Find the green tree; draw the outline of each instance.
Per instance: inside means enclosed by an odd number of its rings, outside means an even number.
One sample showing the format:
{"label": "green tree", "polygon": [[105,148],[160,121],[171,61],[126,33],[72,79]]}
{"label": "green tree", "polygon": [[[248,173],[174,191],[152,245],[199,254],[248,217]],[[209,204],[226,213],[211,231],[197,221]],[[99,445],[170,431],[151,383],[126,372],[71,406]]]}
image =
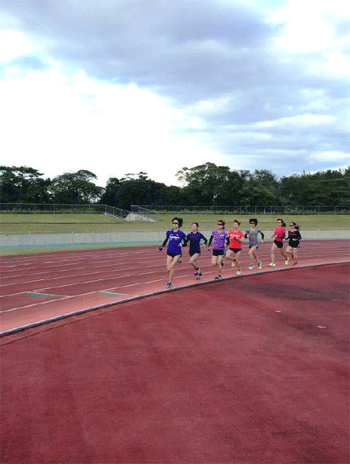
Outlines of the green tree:
{"label": "green tree", "polygon": [[334,206],[349,205],[349,177],[345,176],[345,172],[339,171],[329,171],[318,173],[312,176],[309,186],[309,204],[312,206]]}
{"label": "green tree", "polygon": [[141,179],[123,182],[120,193],[121,196],[120,201],[124,201],[126,206],[130,208],[131,204],[156,205],[161,205],[168,204],[170,200],[168,193],[168,189],[165,184],[154,182],[156,181]]}
{"label": "green tree", "polygon": [[288,177],[283,177],[280,181],[278,192],[279,202],[284,205],[297,206],[340,206],[349,204],[349,192],[350,168],[343,170],[333,170],[321,171],[314,173],[303,173],[299,175],[295,175]]}
{"label": "green tree", "polygon": [[278,204],[277,195],[279,183],[276,175],[267,170],[255,170],[254,172],[247,175],[247,179],[242,189],[243,198],[242,203],[247,206],[268,206]]}
{"label": "green tree", "polygon": [[1,199],[1,203],[46,203],[50,202],[50,196],[49,191],[50,179],[42,179],[43,174],[34,168],[23,166],[18,167],[16,166],[0,166],[0,177]]}
{"label": "green tree", "polygon": [[105,191],[101,197],[101,203],[103,203],[123,209],[130,210],[132,204],[141,205],[161,205],[178,204],[181,199],[181,188],[174,186],[169,187],[164,184],[156,182],[148,178],[147,173],[141,172],[137,174],[127,173],[123,179],[112,178],[108,179]]}
{"label": "green tree", "polygon": [[119,189],[121,185],[121,181],[118,178],[112,177],[108,179],[106,186],[102,194],[100,199],[100,203],[105,204],[111,206],[120,207],[118,204],[118,200],[119,196],[118,195]]}
{"label": "green tree", "polygon": [[50,189],[54,203],[71,204],[81,204],[93,202],[97,202],[100,198],[104,189],[100,187],[93,182],[98,177],[93,173],[86,170],[80,170],[72,173],[65,173],[54,178],[51,183]]}
{"label": "green tree", "polygon": [[248,171],[235,171],[226,166],[217,166],[213,163],[208,163],[190,168],[185,167],[177,173],[177,177],[184,185],[184,195],[188,200],[187,205],[194,205],[211,206],[216,205],[240,205],[242,197],[242,189],[248,175]]}

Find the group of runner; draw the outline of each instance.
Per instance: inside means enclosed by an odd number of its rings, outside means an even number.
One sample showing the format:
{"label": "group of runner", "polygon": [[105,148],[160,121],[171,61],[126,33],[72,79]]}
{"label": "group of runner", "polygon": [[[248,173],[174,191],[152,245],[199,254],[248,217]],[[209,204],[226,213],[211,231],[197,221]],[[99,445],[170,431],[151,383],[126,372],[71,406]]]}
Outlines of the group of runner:
{"label": "group of runner", "polygon": [[[186,235],[181,229],[183,222],[182,218],[175,217],[172,221],[172,228],[166,232],[166,237],[159,249],[161,252],[167,244],[167,269],[169,272],[169,281],[166,288],[172,288],[172,283],[176,264],[181,261],[182,253],[182,247],[189,243],[189,252],[190,258],[189,262],[195,270],[194,275],[198,280],[203,275],[197,261],[201,253],[201,246],[208,245],[208,251],[212,250],[211,265],[217,268],[217,275],[214,280],[222,280],[222,269],[224,265],[224,258],[232,261],[231,266],[237,268],[236,275],[242,275],[240,256],[244,239],[248,239],[250,264],[249,269],[253,270],[255,262],[260,270],[262,267],[262,262],[258,255],[259,244],[264,242],[265,235],[258,226],[258,220],[252,217],[249,221],[250,228],[244,233],[240,230],[240,221],[234,220],[232,229],[228,232],[225,229],[225,221],[218,219],[217,228],[211,234],[209,240],[198,230],[200,225],[196,222],[192,223],[192,232]],[[294,260],[293,265],[298,265],[298,255],[297,251],[301,238],[299,227],[295,222],[290,222],[288,234],[286,237],[286,225],[282,219],[278,219],[276,227],[272,236],[273,242],[271,249],[271,258],[270,267],[276,267],[275,254],[278,249],[285,260],[285,265],[289,264],[289,254]],[[283,247],[285,239],[289,243],[285,251]],[[262,237],[259,242],[259,235]],[[227,245],[229,248],[226,252]]]}

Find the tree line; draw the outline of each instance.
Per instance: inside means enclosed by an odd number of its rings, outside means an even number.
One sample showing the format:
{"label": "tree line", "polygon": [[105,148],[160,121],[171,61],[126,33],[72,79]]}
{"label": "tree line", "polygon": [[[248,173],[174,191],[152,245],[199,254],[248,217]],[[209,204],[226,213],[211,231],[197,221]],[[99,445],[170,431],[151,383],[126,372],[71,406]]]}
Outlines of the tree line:
{"label": "tree line", "polygon": [[256,170],[252,172],[245,170],[234,170],[226,166],[217,166],[213,163],[208,162],[191,168],[184,167],[176,175],[182,186],[168,186],[150,179],[146,173],[127,174],[122,178],[110,177],[105,187],[96,186],[97,176],[88,170],[80,170],[76,172],[67,172],[52,178],[43,178],[43,174],[34,168],[22,166],[0,166],[0,187],[1,203],[79,204],[101,203],[127,210],[133,205],[222,206],[287,206],[292,207],[311,206],[350,207],[350,168],[298,174],[278,178],[271,170]]}

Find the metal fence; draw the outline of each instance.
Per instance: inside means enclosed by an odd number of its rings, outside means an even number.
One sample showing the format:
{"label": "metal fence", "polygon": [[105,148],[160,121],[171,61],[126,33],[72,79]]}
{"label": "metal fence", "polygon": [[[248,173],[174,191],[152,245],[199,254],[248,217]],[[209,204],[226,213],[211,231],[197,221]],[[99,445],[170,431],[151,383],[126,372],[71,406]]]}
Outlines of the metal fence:
{"label": "metal fence", "polygon": [[157,214],[153,211],[149,211],[143,208],[139,208],[135,207],[133,212],[119,208],[103,204],[46,204],[24,203],[0,203],[0,213],[21,214],[86,214],[106,214],[130,222],[155,222],[159,220]]}
{"label": "metal fence", "polygon": [[224,206],[188,206],[166,205],[131,205],[131,211],[129,211],[103,204],[91,203],[93,204],[46,204],[24,203],[0,203],[0,213],[27,214],[34,213],[38,214],[42,213],[65,214],[69,213],[76,214],[107,214],[121,218],[127,221],[140,222],[158,222],[159,218],[159,214],[191,213],[200,214],[260,214],[258,215],[296,214],[300,215],[307,214],[350,214],[350,205],[332,206]]}
{"label": "metal fence", "polygon": [[43,213],[65,214],[70,213],[76,214],[80,213],[85,214],[105,214],[106,205],[102,204],[47,204],[25,203],[0,203],[0,213],[8,213],[27,214],[34,213],[38,214]]}
{"label": "metal fence", "polygon": [[146,207],[137,205],[131,205],[131,214],[144,220],[144,221],[153,222],[158,222],[159,220],[158,212],[151,208]]}
{"label": "metal fence", "polygon": [[146,211],[151,211],[155,214],[179,214],[177,213],[188,214],[194,213],[199,214],[241,214],[239,215],[250,214],[268,215],[287,214],[309,215],[316,214],[350,214],[350,205],[336,206],[255,206],[186,206],[164,205],[137,205],[137,208],[142,208]]}
{"label": "metal fence", "polygon": [[104,213],[112,216],[115,217],[121,218],[126,220],[130,220],[130,211],[125,210],[118,208],[106,205],[102,205],[106,207],[105,208]]}

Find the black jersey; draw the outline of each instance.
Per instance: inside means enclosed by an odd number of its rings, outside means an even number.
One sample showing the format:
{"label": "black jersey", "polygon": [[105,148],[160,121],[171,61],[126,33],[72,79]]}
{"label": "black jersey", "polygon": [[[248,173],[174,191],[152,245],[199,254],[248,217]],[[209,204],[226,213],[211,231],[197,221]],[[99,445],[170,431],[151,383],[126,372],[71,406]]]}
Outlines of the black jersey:
{"label": "black jersey", "polygon": [[300,233],[299,230],[296,230],[292,231],[288,231],[288,234],[287,239],[289,242],[290,243],[297,243],[302,238]]}

